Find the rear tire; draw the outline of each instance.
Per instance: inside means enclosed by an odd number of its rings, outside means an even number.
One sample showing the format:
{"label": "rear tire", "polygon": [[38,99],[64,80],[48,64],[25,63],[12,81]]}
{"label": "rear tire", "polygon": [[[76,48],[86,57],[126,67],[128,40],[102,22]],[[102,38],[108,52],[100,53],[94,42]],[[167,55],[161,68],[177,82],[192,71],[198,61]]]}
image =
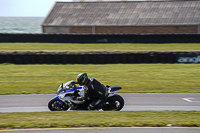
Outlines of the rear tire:
{"label": "rear tire", "polygon": [[112,110],[119,111],[123,108],[124,104],[124,100],[120,95],[114,94],[113,96],[108,98],[105,103],[105,108],[104,106],[103,110],[106,111]]}
{"label": "rear tire", "polygon": [[63,102],[61,102],[55,98],[54,98],[50,100],[48,104],[48,106],[49,110],[54,111],[65,111],[69,109],[69,106],[67,105]]}

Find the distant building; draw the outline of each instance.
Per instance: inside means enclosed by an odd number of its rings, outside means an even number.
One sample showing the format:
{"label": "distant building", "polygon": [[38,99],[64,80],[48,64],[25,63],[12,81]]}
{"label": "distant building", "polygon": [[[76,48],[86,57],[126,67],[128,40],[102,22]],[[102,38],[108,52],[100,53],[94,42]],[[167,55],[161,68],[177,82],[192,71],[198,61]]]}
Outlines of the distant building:
{"label": "distant building", "polygon": [[175,1],[169,1],[165,2],[161,1],[148,2],[144,1],[140,2],[131,1],[105,2],[57,2],[52,9],[49,14],[44,21],[42,25],[43,33],[94,33],[92,34],[101,33],[123,33],[127,34],[131,33],[136,34],[155,33],[159,34],[172,33],[200,33],[200,1],[186,1],[179,0]]}

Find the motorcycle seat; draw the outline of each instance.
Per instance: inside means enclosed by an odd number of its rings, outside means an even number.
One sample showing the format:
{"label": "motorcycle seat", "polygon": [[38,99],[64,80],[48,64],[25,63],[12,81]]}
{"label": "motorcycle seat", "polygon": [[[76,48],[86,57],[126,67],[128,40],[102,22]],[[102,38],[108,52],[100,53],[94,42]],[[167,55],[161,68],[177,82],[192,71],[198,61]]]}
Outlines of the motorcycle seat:
{"label": "motorcycle seat", "polygon": [[110,92],[115,91],[122,89],[120,86],[109,85],[105,86],[108,88]]}

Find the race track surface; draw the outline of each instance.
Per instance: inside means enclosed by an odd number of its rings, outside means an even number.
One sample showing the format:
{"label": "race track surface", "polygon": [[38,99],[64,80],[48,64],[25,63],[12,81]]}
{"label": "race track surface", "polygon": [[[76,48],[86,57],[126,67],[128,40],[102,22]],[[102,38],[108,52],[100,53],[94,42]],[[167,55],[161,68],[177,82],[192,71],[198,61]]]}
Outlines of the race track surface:
{"label": "race track surface", "polygon": [[[125,105],[122,111],[132,111],[151,110],[155,111],[172,110],[178,110],[191,111],[193,110],[200,111],[200,93],[117,93],[120,95],[124,98],[125,102]],[[34,112],[49,111],[47,105],[50,99],[54,97],[56,95],[52,94],[32,94],[28,95],[0,95],[0,112]]]}

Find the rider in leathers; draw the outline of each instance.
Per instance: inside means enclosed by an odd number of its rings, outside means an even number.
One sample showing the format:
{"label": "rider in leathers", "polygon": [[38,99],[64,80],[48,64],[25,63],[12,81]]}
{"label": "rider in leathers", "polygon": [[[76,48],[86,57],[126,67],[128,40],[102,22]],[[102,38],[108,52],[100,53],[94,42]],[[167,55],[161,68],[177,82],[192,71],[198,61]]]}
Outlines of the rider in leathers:
{"label": "rider in leathers", "polygon": [[87,73],[80,73],[77,77],[77,81],[80,86],[84,86],[84,96],[76,98],[78,99],[76,100],[91,100],[93,101],[89,104],[88,109],[89,110],[93,110],[98,109],[102,107],[104,102],[107,98],[108,94],[107,89],[105,86],[95,79],[93,78],[88,78]]}

